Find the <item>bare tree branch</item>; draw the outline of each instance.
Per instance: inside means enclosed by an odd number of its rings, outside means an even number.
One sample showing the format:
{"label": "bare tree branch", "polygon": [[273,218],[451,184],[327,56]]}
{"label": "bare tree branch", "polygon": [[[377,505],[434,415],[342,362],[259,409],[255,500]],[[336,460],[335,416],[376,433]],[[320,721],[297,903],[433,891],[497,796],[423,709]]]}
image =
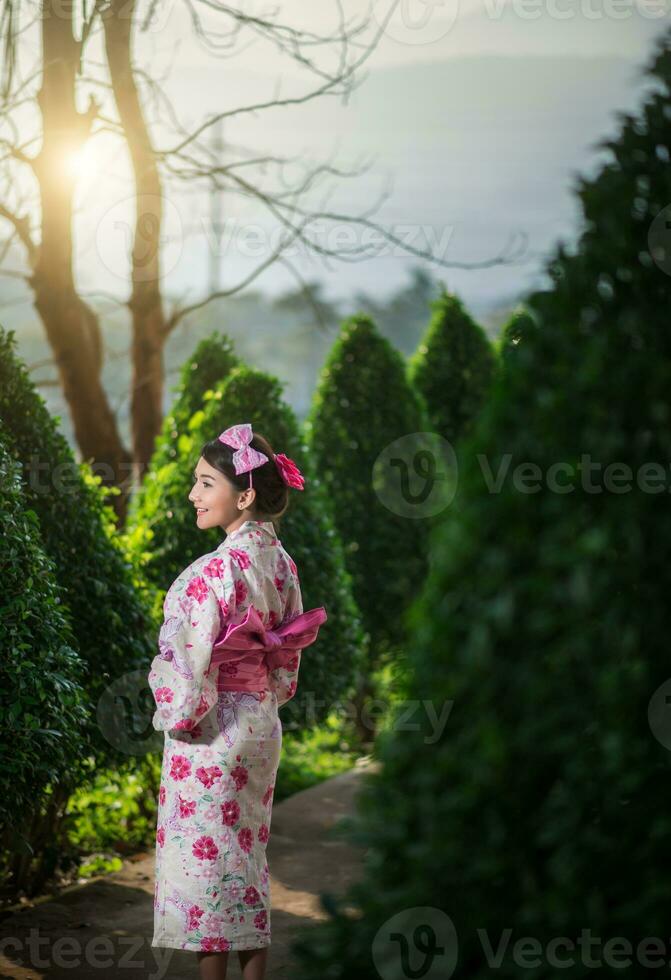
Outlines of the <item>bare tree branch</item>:
{"label": "bare tree branch", "polygon": [[28,255],[30,267],[33,268],[37,253],[37,247],[34,242],[31,235],[29,218],[25,215],[19,216],[11,212],[5,205],[0,202],[0,217],[4,218],[12,224],[17,235],[25,247]]}
{"label": "bare tree branch", "polygon": [[[362,32],[364,25],[358,25],[351,34],[345,31],[322,38],[320,43],[340,41],[342,48],[338,69],[335,73],[317,72],[324,80],[322,84],[298,96],[282,98],[277,94],[268,100],[234,108],[214,115],[199,126],[186,138],[169,148],[156,150],[159,160],[180,151],[220,121],[245,114],[287,106],[303,104],[326,95],[338,95],[349,96],[354,89],[364,81],[364,76],[357,80],[355,75],[375,49],[394,10],[393,4],[387,15],[381,23],[371,42],[364,47],[360,56],[350,63],[347,62],[347,47],[353,37]],[[256,27],[257,18],[249,18],[243,12],[233,8],[225,8],[227,12],[241,24],[246,24],[248,19]],[[282,25],[273,25],[269,22],[265,22],[267,30],[274,26],[277,32],[276,40],[282,37]],[[303,59],[293,54],[293,59],[303,64]],[[301,32],[315,43],[314,36]],[[342,6],[338,3],[342,22]],[[191,0],[185,0],[192,9]],[[198,0],[202,3],[208,0]]]}
{"label": "bare tree branch", "polygon": [[2,40],[2,74],[0,95],[3,101],[7,101],[11,90],[16,67],[16,45],[18,10],[18,0],[3,0],[0,10],[0,36]]}
{"label": "bare tree branch", "polygon": [[30,283],[31,279],[31,275],[25,271],[6,269],[0,268],[0,276],[4,276],[8,278],[20,279],[21,280]]}
{"label": "bare tree branch", "polygon": [[301,288],[301,293],[304,297],[309,307],[313,310],[317,324],[321,329],[326,329],[329,325],[324,318],[322,308],[315,295],[314,291],[296,267],[284,256],[280,255],[277,260],[286,267],[297,280]]}
{"label": "bare tree branch", "polygon": [[[165,333],[167,337],[185,316],[205,306],[214,300],[228,297],[240,291],[260,275],[262,271],[274,262],[288,246],[291,240],[280,244],[269,257],[261,263],[247,276],[242,279],[234,286],[228,289],[215,291],[202,300],[185,307],[173,309],[167,320]],[[300,230],[295,233],[298,234]]]}

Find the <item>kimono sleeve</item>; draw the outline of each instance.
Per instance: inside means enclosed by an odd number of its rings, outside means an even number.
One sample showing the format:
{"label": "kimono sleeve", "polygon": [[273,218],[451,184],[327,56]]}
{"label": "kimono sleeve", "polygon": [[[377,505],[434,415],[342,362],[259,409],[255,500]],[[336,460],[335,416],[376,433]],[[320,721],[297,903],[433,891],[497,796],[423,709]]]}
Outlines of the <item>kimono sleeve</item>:
{"label": "kimono sleeve", "polygon": [[[278,707],[289,701],[296,693],[298,676],[301,659],[301,651],[297,651],[295,655],[286,667],[278,667],[268,673],[268,682],[271,689],[276,695]],[[300,587],[296,579],[289,593],[284,614],[284,621],[294,618],[304,612]]]}
{"label": "kimono sleeve", "polygon": [[202,575],[196,575],[190,581],[176,608],[166,610],[166,616],[159,637],[160,652],[152,662],[148,679],[156,704],[156,710],[152,720],[153,727],[160,731],[189,731],[217,702],[216,672],[208,673],[213,645],[221,629],[221,608],[216,594]]}

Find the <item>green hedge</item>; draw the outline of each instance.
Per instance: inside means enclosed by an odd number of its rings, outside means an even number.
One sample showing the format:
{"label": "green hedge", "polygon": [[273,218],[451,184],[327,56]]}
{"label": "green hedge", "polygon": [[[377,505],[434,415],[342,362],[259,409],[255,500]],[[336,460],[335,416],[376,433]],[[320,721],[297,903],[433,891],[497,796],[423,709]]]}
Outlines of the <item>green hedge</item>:
{"label": "green hedge", "polygon": [[155,642],[153,624],[136,581],[136,573],[113,537],[112,509],[105,505],[99,477],[94,477],[88,465],[77,464],[69,446],[16,355],[14,333],[0,329],[0,418],[6,433],[6,443],[10,454],[21,462],[25,506],[38,516],[42,546],[54,565],[54,571],[73,630],[74,645],[85,666],[85,687],[91,710],[90,724],[82,736],[88,740],[69,746],[73,756],[93,751],[100,762],[122,758],[95,720],[95,706],[110,682],[133,670],[145,667],[152,655]]}
{"label": "green hedge", "polygon": [[[156,443],[150,466],[131,502],[126,527],[126,539],[130,549],[140,562],[144,573],[154,585],[164,592],[178,574],[197,554],[188,557],[194,540],[183,525],[164,519],[175,479],[175,465],[180,466],[184,457],[184,445],[190,445],[190,427],[192,420],[202,408],[204,395],[227,377],[232,369],[240,363],[229,338],[215,332],[202,340],[182,367],[174,401],[170,411],[166,416]],[[215,532],[210,532],[202,541],[208,540],[204,551],[216,547],[219,542]]]}
{"label": "green hedge", "polygon": [[405,360],[378,331],[370,317],[359,314],[346,320],[322,370],[305,428],[306,440],[332,504],[336,525],[344,545],[347,566],[354,583],[354,592],[371,639],[372,667],[384,648],[396,648],[400,642],[402,613],[423,583],[427,570],[428,525],[426,519],[413,519],[393,511],[378,494],[374,466],[380,454],[399,438],[427,432],[429,424],[421,398],[407,381]]}
{"label": "green hedge", "polygon": [[198,343],[193,353],[182,365],[179,382],[175,387],[176,397],[164,419],[161,431],[156,441],[155,451],[151,463],[151,471],[157,471],[164,464],[178,458],[177,444],[179,436],[187,431],[190,418],[201,408],[204,394],[225,379],[233,368],[241,363],[234,350],[233,341],[226,335],[215,331]]}
{"label": "green hedge", "polygon": [[0,739],[3,761],[0,777],[0,825],[4,847],[16,847],[51,786],[64,780],[77,780],[82,761],[72,749],[80,743],[80,732],[89,717],[84,687],[85,667],[74,648],[74,640],[63,601],[63,591],[56,582],[54,565],[41,546],[39,519],[24,497],[19,464],[7,453],[5,428],[0,425],[0,577],[2,581],[0,667]]}
{"label": "green hedge", "polygon": [[[453,708],[438,740],[425,712],[419,731],[399,730],[383,743],[383,771],[366,785],[355,837],[365,848],[365,871],[332,916],[296,943],[300,976],[356,979],[374,977],[373,955],[385,952],[390,964],[385,976],[401,976],[400,943],[389,934],[405,935],[416,967],[424,960],[417,947],[431,938],[414,932],[428,918],[419,905],[448,914],[456,930],[459,957],[452,975],[447,956],[436,976],[570,978],[592,975],[577,944],[585,929],[601,941],[591,955],[602,962],[598,975],[619,975],[624,954],[605,950],[606,940],[622,936],[630,946],[630,976],[649,974],[636,947],[648,937],[658,937],[668,957],[668,911],[671,897],[671,740],[668,720],[669,668],[665,653],[671,626],[669,463],[671,456],[671,341],[668,326],[671,276],[653,260],[654,230],[671,198],[668,138],[671,115],[671,34],[664,37],[644,106],[608,145],[612,156],[595,178],[579,184],[585,227],[573,257],[560,245],[548,269],[555,285],[530,297],[531,309],[538,322],[496,388],[480,425],[463,450],[458,496],[435,542],[436,559],[426,591],[410,614],[416,669],[410,696]],[[526,493],[508,477],[499,492],[488,492],[477,453],[495,469],[510,452],[513,465],[532,462],[540,466],[540,492]],[[542,950],[534,969],[516,962],[510,951],[521,937],[534,937]],[[500,968],[488,965],[479,929],[496,948],[507,928],[513,931]],[[660,467],[662,493],[640,484],[651,461]],[[612,470],[613,487],[603,484],[610,463],[630,466],[630,490]],[[548,942],[564,936],[577,945],[556,953],[568,966],[554,964]],[[564,494],[550,484],[553,463],[569,464],[556,480],[575,488]],[[440,924],[435,939],[453,948],[447,930]],[[392,917],[409,909],[404,926]],[[602,492],[588,491],[587,475]]]}
{"label": "green hedge", "polygon": [[474,321],[458,297],[447,292],[443,287],[440,297],[431,303],[432,315],[425,336],[409,362],[409,379],[424,396],[432,429],[453,445],[470,432],[482,408],[494,378],[497,362],[490,343],[482,327]]}
{"label": "green hedge", "polygon": [[528,335],[535,330],[535,323],[528,310],[523,307],[515,310],[502,328],[498,341],[498,352],[504,365],[508,363],[509,359],[514,357],[521,345],[525,343]]}

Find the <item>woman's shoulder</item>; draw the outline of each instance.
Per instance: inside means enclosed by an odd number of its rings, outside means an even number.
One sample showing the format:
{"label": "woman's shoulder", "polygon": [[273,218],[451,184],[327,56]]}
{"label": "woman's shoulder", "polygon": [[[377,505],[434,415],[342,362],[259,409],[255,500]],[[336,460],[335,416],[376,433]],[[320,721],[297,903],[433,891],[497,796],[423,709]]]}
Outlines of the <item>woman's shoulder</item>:
{"label": "woman's shoulder", "polygon": [[207,582],[213,578],[219,578],[223,567],[229,559],[221,547],[198,557],[182,570],[175,579],[170,589],[170,593],[180,593],[186,590],[193,579],[202,578]]}

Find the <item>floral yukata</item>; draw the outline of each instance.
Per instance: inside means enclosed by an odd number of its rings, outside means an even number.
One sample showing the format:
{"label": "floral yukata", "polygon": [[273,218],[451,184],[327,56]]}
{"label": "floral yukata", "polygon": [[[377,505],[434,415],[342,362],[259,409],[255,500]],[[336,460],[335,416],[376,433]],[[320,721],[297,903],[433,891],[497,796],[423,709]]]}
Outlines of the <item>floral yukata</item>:
{"label": "floral yukata", "polygon": [[157,816],[153,946],[202,951],[246,950],[270,946],[270,888],[266,849],[269,838],[274,787],[281,752],[282,728],[277,709],[295,695],[301,652],[296,652],[285,666],[263,669],[264,690],[251,691],[248,679],[235,689],[237,677],[245,676],[245,662],[214,664],[213,646],[233,625],[256,614],[269,630],[295,619],[304,611],[296,565],[276,536],[272,522],[247,521],[231,532],[216,550],[197,559],[178,576],[166,595],[158,654],[153,660],[148,680],[156,703],[153,727],[166,732]]}

